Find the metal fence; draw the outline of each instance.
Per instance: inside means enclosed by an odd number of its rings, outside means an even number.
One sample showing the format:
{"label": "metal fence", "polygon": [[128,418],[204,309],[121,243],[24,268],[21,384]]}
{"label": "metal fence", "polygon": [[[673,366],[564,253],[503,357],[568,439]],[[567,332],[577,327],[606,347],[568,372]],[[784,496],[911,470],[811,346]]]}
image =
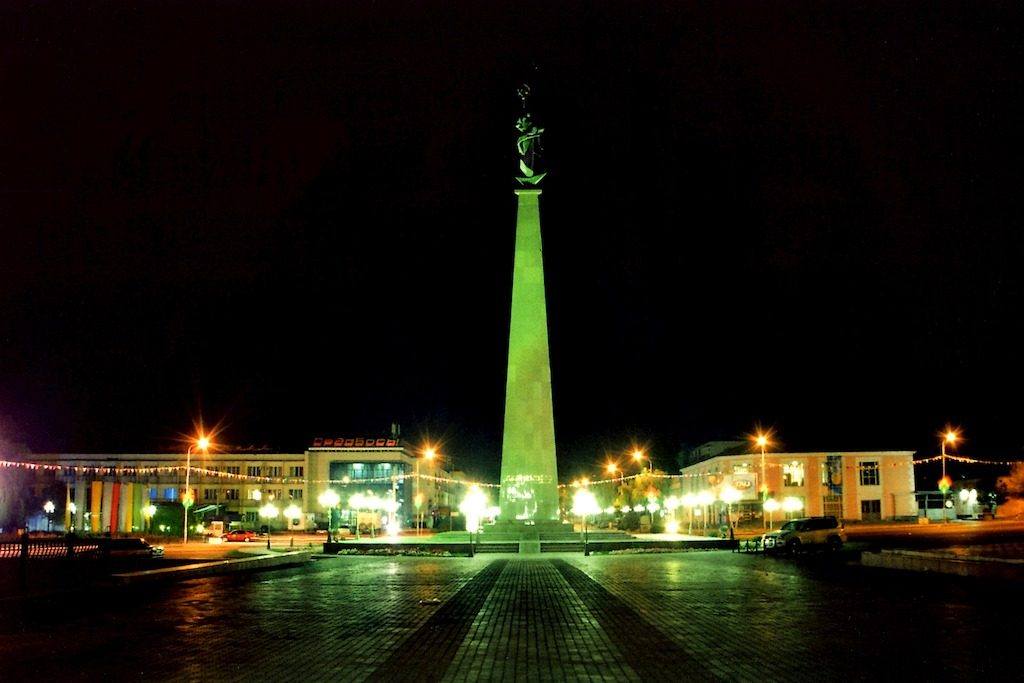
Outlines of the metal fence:
{"label": "metal fence", "polygon": [[56,539],[24,539],[13,542],[0,542],[0,559],[20,558],[24,559],[63,558],[78,556],[98,555],[102,549],[99,541],[88,539]]}

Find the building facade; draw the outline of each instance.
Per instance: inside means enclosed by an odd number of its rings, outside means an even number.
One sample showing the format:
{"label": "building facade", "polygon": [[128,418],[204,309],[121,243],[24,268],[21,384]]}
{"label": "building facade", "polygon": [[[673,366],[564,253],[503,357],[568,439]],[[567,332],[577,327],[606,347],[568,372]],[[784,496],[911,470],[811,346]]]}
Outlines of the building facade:
{"label": "building facade", "polygon": [[[319,495],[331,488],[341,498],[333,521],[343,524],[355,522],[357,514],[347,503],[355,493],[389,502],[402,525],[413,524],[419,511],[426,520],[448,506],[451,489],[448,472],[436,461],[425,460],[419,452],[394,439],[361,438],[357,439],[318,439],[302,453],[225,452],[193,453],[188,487],[194,502],[193,513],[198,519],[215,517],[239,522],[249,528],[269,522],[260,518],[260,508],[269,502],[282,511],[292,505],[302,513],[297,518],[269,520],[270,528],[310,529],[327,526],[328,512],[318,503]],[[88,533],[143,531],[151,525],[146,513],[174,506],[180,514],[185,487],[185,454],[32,454],[31,460],[54,468],[37,472],[41,476],[53,475],[66,486],[66,499],[56,518],[65,520],[65,527]]]}
{"label": "building facade", "polygon": [[717,497],[726,485],[736,489],[740,496],[734,508],[742,516],[761,517],[761,483],[767,486],[767,497],[781,502],[788,498],[799,500],[800,511],[789,512],[787,516],[810,516],[833,515],[840,519],[872,521],[887,519],[915,518],[918,513],[912,451],[765,453],[763,475],[761,452],[715,456],[683,468],[678,491],[680,495],[710,491]]}

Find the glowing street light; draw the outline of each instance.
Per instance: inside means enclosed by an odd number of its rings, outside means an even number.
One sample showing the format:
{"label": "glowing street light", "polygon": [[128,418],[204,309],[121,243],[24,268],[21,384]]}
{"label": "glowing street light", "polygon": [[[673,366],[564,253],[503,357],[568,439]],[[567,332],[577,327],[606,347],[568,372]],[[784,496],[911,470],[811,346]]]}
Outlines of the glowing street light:
{"label": "glowing street light", "polygon": [[337,492],[327,489],[318,495],[318,503],[325,509],[327,516],[327,522],[328,542],[333,542],[334,538],[333,533],[333,510],[337,507],[340,502],[340,497]]}
{"label": "glowing street light", "polygon": [[781,506],[783,510],[788,513],[798,512],[804,508],[804,503],[800,498],[792,497],[787,497],[783,499]]}
{"label": "glowing street light", "polygon": [[641,449],[635,448],[631,454],[634,461],[641,465],[641,473],[643,470],[642,463],[645,458],[648,462],[650,474],[653,474],[653,463],[649,455],[648,455]]}
{"label": "glowing street light", "polygon": [[760,448],[761,460],[761,483],[760,488],[762,505],[766,501],[767,497],[766,464],[765,451],[767,446],[770,444],[769,435],[763,432],[759,432],[754,438],[754,443]]}
{"label": "glowing street light", "polygon": [[47,516],[48,524],[47,532],[51,530],[52,520],[52,515],[55,510],[55,505],[50,499],[43,504],[43,509]]}
{"label": "glowing street light", "polygon": [[692,534],[693,508],[699,505],[698,496],[692,493],[688,493],[684,495],[680,501],[681,505],[688,509],[688,534]]}
{"label": "glowing street light", "polygon": [[157,510],[156,506],[151,503],[142,507],[141,511],[146,523],[147,530],[151,530],[152,519],[154,516]]}
{"label": "glowing street light", "polygon": [[421,535],[421,530],[423,522],[422,504],[425,499],[421,492],[420,460],[425,459],[432,463],[437,456],[436,448],[428,447],[424,449],[422,458],[417,458],[415,473],[416,482],[414,499],[417,515],[417,536]]}
{"label": "glowing street light", "polygon": [[699,509],[703,522],[703,527],[706,533],[707,527],[707,522],[709,514],[708,509],[713,503],[715,499],[714,494],[708,490],[703,490],[696,494],[696,501],[699,505]]}
{"label": "glowing street light", "polygon": [[268,502],[259,509],[259,514],[262,519],[266,520],[267,526],[267,550],[271,550],[270,522],[278,517],[280,513],[279,509],[272,503]]}
{"label": "glowing street light", "polygon": [[[942,476],[939,482],[939,487],[943,494],[944,500],[951,485],[951,480],[946,473],[946,458],[947,460],[946,449],[948,444],[950,448],[954,448],[960,437],[959,433],[954,429],[947,426],[946,431],[942,434],[942,438],[940,443],[941,453]],[[946,518],[945,507],[944,510],[943,519],[948,521]]]}
{"label": "glowing street light", "polygon": [[781,508],[781,504],[775,499],[768,499],[763,502],[763,510],[768,513],[768,519],[769,529],[771,529],[773,524],[773,514]]}
{"label": "glowing street light", "polygon": [[187,450],[186,458],[185,481],[185,489],[182,496],[183,512],[184,516],[183,523],[183,543],[187,544],[188,538],[188,512],[194,501],[190,486],[191,456],[195,447],[206,455],[211,445],[210,439],[205,434],[201,434],[194,443],[190,444]]}
{"label": "glowing street light", "polygon": [[595,496],[589,489],[584,488],[579,490],[574,494],[573,500],[572,515],[581,516],[584,545],[584,555],[589,556],[588,538],[587,517],[590,515],[595,515],[600,513],[600,509]]}
{"label": "glowing street light", "polygon": [[284,517],[290,522],[293,520],[298,520],[302,517],[302,512],[300,507],[293,503],[286,507],[283,512]]}
{"label": "glowing street light", "polygon": [[488,508],[488,502],[486,496],[478,485],[475,484],[470,486],[459,508],[466,518],[466,528],[469,533],[470,553],[470,557],[474,556],[475,552],[473,537],[475,531],[479,537],[480,521],[480,517],[485,513]]}
{"label": "glowing street light", "polygon": [[727,520],[729,526],[730,540],[734,539],[734,531],[732,513],[732,505],[740,500],[742,493],[730,485],[725,485],[719,493],[719,497],[722,502],[726,504]]}

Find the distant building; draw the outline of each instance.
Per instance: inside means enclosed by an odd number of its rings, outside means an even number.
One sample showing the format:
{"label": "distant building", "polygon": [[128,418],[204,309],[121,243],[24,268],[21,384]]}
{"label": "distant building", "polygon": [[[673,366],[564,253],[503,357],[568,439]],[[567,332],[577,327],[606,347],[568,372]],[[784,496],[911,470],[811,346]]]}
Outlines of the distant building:
{"label": "distant building", "polygon": [[[830,515],[847,520],[872,520],[914,518],[918,515],[912,450],[911,451],[767,453],[765,457],[764,479],[768,496],[781,502],[788,497],[800,500],[802,511],[790,513],[777,512],[775,518]],[[709,490],[716,495],[727,485],[739,490],[740,498],[733,508],[742,517],[761,517],[761,452],[749,452],[750,445],[745,445],[745,452],[714,456],[683,468],[677,494],[682,495]]]}
{"label": "distant building", "polygon": [[[319,494],[331,488],[341,497],[337,522],[354,524],[357,514],[348,508],[348,498],[355,493],[374,493],[378,498],[397,502],[399,519],[409,524],[416,516],[415,495],[421,493],[424,516],[449,505],[450,486],[446,482],[423,478],[415,484],[416,460],[420,460],[420,474],[447,480],[448,475],[439,462],[422,459],[417,449],[411,449],[396,438],[334,438],[316,439],[311,447],[300,453],[222,452],[192,455],[192,465],[209,471],[191,473],[189,484],[195,503],[194,514],[237,520],[250,527],[261,525],[258,508],[270,501],[282,509],[293,504],[302,511],[298,520],[280,520],[273,528],[309,529],[326,526],[327,513],[318,503]],[[62,504],[54,526],[63,526],[59,520],[71,518],[75,529],[94,533],[138,531],[144,529],[143,509],[150,505],[179,504],[184,492],[184,476],[179,468],[185,464],[185,454],[32,454],[32,461],[57,467],[52,473],[67,487],[67,502],[73,503],[74,515],[64,516]]]}
{"label": "distant building", "polygon": [[694,447],[684,447],[679,454],[679,467],[686,467],[719,455],[741,454],[746,452],[749,447],[749,442],[736,440],[732,441],[722,440],[724,441],[709,441]]}

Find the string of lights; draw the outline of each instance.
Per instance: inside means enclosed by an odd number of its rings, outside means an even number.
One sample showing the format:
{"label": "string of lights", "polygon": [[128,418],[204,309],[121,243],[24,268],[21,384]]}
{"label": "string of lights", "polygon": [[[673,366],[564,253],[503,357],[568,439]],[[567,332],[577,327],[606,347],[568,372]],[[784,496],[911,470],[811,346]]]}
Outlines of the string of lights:
{"label": "string of lights", "polygon": [[[146,466],[106,465],[70,465],[24,461],[0,460],[0,468],[15,468],[30,471],[58,472],[68,476],[90,475],[108,477],[156,476],[182,473],[187,469],[193,473],[210,477],[257,483],[350,485],[355,484],[375,484],[419,478],[423,480],[454,485],[499,488],[500,484],[413,473],[356,479],[306,479],[302,477],[275,477],[226,472],[219,470],[195,466],[173,465]],[[856,469],[875,469],[881,467],[897,467],[938,462],[944,458],[958,463],[997,466],[1012,466],[1020,463],[1024,460],[991,460],[946,454],[932,456],[911,461],[879,462],[870,465],[862,463],[857,465]],[[593,480],[586,479],[586,486],[594,486],[629,482],[642,477],[658,479],[680,479],[703,478],[723,473],[717,472],[698,472],[673,474],[661,472],[641,472],[629,475]],[[579,487],[585,479],[579,479],[572,482],[558,484],[558,488]],[[765,463],[766,467],[783,468],[789,463]]]}
{"label": "string of lights", "polygon": [[183,472],[187,469],[192,473],[205,475],[211,477],[258,483],[301,484],[364,484],[400,482],[407,478],[412,479],[418,478],[442,483],[497,488],[500,484],[472,481],[414,473],[367,478],[351,479],[306,479],[302,477],[274,477],[227,472],[195,466],[176,465],[139,467],[133,466],[95,466],[73,465],[4,460],[0,460],[0,467],[21,469],[29,471],[41,471],[58,472],[66,476],[79,475],[90,475],[108,477],[120,477],[166,475]]}

